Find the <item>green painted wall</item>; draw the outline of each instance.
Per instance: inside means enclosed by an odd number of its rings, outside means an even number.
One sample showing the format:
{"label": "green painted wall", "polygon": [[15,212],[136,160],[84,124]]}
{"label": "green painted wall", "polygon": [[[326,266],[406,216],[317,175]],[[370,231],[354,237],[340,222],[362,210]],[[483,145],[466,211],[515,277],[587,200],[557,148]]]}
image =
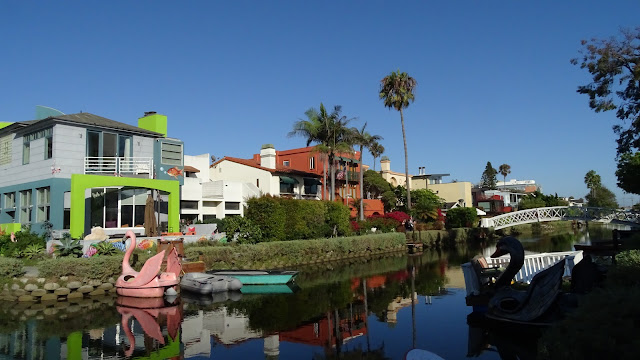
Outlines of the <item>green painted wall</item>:
{"label": "green painted wall", "polygon": [[0,129],[1,129],[8,126],[12,124],[12,122],[0,122]]}
{"label": "green painted wall", "polygon": [[172,180],[162,180],[104,176],[92,175],[72,174],[71,179],[71,203],[70,226],[70,233],[73,238],[79,238],[84,234],[85,212],[85,190],[91,188],[97,187],[126,186],[141,188],[161,190],[169,193],[168,200],[168,225],[170,229],[179,229],[180,186],[178,181]]}
{"label": "green painted wall", "polygon": [[19,223],[8,223],[6,224],[0,224],[0,230],[2,230],[5,234],[9,234],[12,232],[17,232],[21,230],[21,224]]}
{"label": "green painted wall", "polygon": [[163,134],[165,138],[167,135],[167,116],[159,114],[152,114],[138,119],[138,127],[147,130],[152,131]]}

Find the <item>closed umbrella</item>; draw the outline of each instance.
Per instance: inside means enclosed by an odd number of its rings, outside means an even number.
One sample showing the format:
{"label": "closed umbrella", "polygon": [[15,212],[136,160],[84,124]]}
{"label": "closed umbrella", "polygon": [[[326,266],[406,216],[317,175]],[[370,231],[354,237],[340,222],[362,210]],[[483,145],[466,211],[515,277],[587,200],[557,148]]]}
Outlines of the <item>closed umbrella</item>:
{"label": "closed umbrella", "polygon": [[157,232],[157,224],[155,216],[154,205],[154,201],[152,196],[149,194],[145,205],[144,224],[146,236],[155,236]]}

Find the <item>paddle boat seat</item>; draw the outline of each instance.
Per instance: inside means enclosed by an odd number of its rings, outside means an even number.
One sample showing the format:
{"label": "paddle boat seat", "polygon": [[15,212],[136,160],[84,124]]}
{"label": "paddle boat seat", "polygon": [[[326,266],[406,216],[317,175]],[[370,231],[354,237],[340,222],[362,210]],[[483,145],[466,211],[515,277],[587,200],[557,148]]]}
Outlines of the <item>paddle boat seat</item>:
{"label": "paddle boat seat", "polygon": [[493,280],[501,275],[503,271],[499,266],[489,266],[487,261],[485,257],[481,255],[476,255],[471,262],[473,268],[476,273],[479,283],[480,287],[488,286],[492,284]]}

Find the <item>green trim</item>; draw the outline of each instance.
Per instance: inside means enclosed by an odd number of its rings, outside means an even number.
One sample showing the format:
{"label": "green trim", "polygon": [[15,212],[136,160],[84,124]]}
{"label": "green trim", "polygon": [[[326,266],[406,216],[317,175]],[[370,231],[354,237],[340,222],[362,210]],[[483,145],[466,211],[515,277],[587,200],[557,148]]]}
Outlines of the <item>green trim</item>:
{"label": "green trim", "polygon": [[21,224],[19,223],[7,223],[5,224],[0,224],[0,230],[2,230],[5,234],[9,234],[12,232],[16,232],[21,231]]}
{"label": "green trim", "polygon": [[72,237],[77,238],[81,237],[84,233],[85,219],[85,190],[96,187],[127,186],[140,188],[155,189],[169,193],[168,204],[168,227],[177,231],[179,227],[180,186],[178,181],[172,180],[143,179],[137,178],[117,177],[94,175],[71,174],[71,199],[70,232]]}
{"label": "green trim", "polygon": [[137,360],[138,359],[143,360],[167,359],[177,357],[181,355],[180,331],[179,330],[175,339],[172,339],[169,335],[168,338],[167,345],[153,352],[146,356],[140,357],[134,357],[133,360]]}
{"label": "green trim", "polygon": [[81,360],[83,359],[82,354],[82,331],[78,331],[72,333],[67,336],[67,359],[72,360],[76,359]]}
{"label": "green trim", "polygon": [[298,184],[298,181],[294,178],[293,178],[286,176],[280,176],[280,182],[286,184]]}
{"label": "green trim", "polygon": [[0,122],[0,129],[1,129],[10,125],[14,123],[10,122]]}

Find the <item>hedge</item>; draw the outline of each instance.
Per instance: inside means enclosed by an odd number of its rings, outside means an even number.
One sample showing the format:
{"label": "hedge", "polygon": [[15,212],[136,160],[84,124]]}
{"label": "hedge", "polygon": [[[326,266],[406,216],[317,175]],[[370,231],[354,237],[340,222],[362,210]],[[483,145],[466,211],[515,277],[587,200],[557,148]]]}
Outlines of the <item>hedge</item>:
{"label": "hedge", "polygon": [[239,245],[191,247],[185,248],[185,257],[193,259],[197,259],[201,254],[208,269],[239,269],[262,268],[277,268],[285,266],[314,263],[385,252],[405,250],[406,242],[403,233],[389,233],[387,234],[375,234],[364,236],[309,240],[294,240],[282,242],[268,242],[251,245]]}
{"label": "hedge", "polygon": [[6,277],[11,278],[22,275],[24,273],[23,268],[23,263],[19,260],[14,258],[10,258],[0,257],[0,277]]}
{"label": "hedge", "polygon": [[247,201],[247,208],[245,217],[260,228],[262,232],[263,241],[267,242],[278,241],[321,238],[321,237],[340,236],[350,235],[350,211],[348,207],[338,202],[324,201],[310,201],[282,198],[267,195],[259,198],[252,198]]}
{"label": "hedge", "polygon": [[[75,276],[104,281],[111,277],[116,278],[121,275],[122,269],[122,263],[124,255],[114,255],[112,256],[95,256],[87,258],[60,257],[53,259],[47,259],[40,262],[36,265],[39,271],[40,276],[47,278],[52,277],[71,276]],[[133,253],[138,255],[138,261],[133,265],[134,269],[139,270],[146,261],[155,254],[148,254],[147,252],[137,250]]]}

